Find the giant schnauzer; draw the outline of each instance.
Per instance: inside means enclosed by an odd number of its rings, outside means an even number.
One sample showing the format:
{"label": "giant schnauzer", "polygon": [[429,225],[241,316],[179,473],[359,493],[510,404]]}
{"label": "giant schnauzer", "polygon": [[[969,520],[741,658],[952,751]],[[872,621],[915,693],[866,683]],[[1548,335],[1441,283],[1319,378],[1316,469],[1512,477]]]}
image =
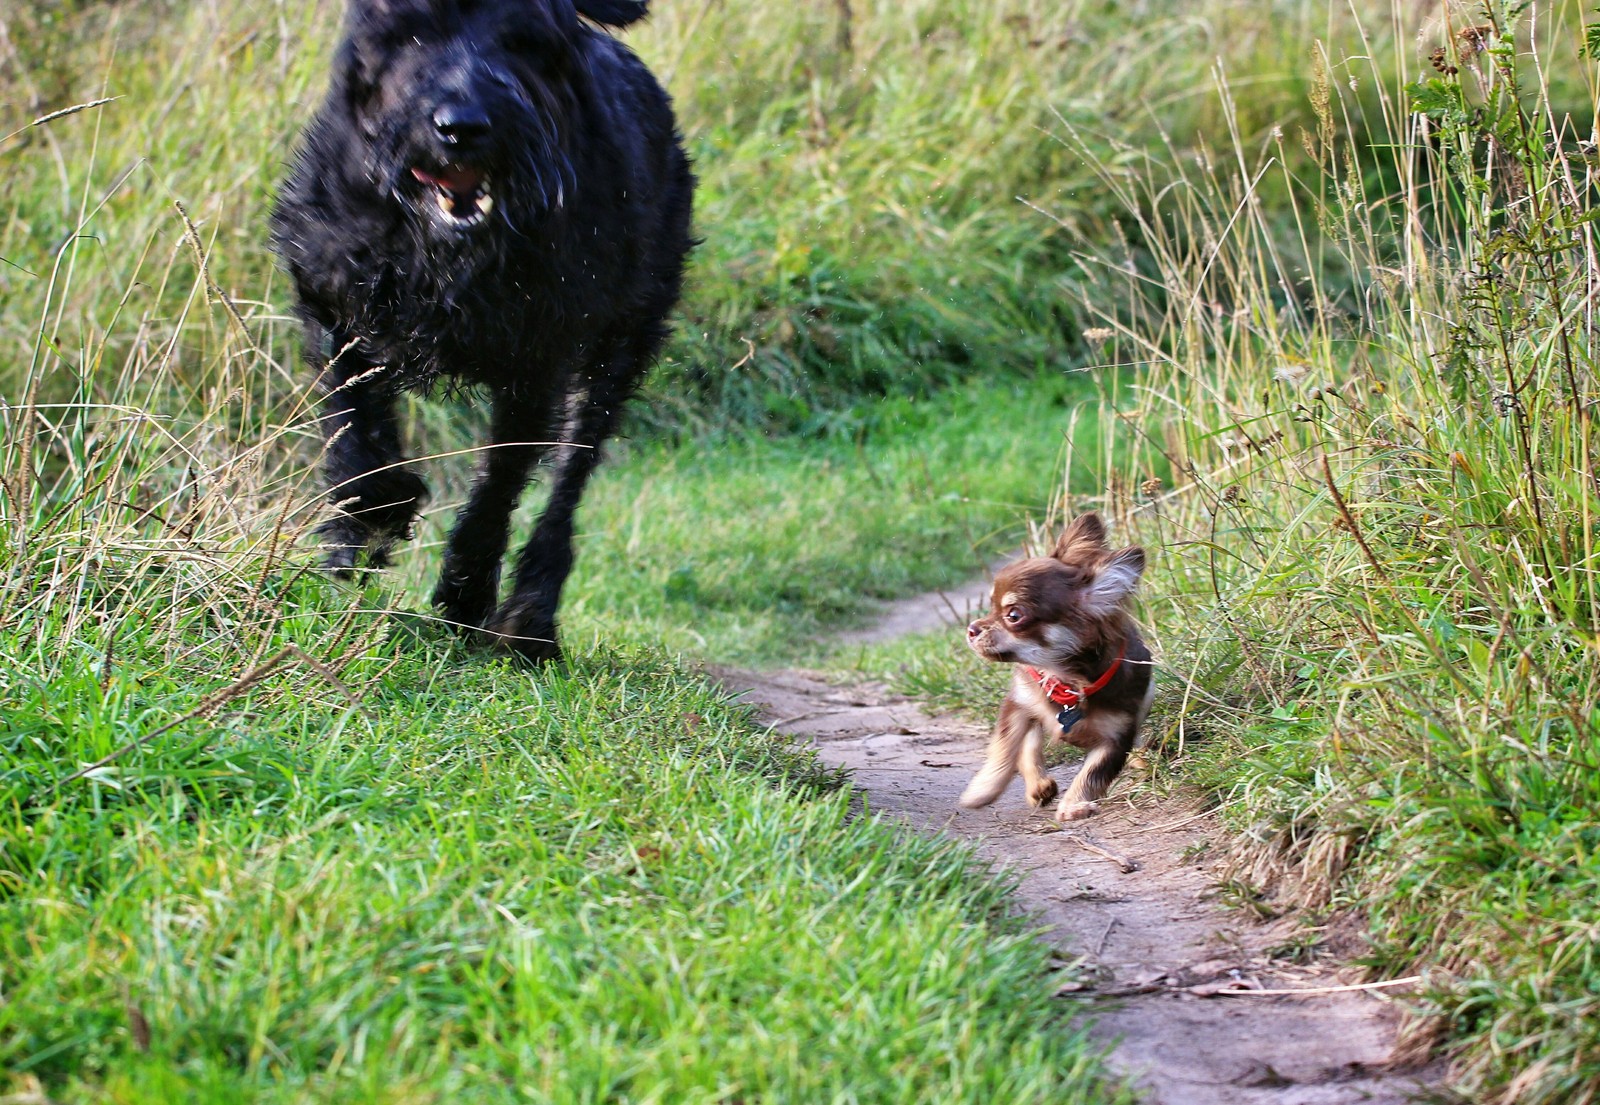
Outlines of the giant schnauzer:
{"label": "giant schnauzer", "polygon": [[[666,93],[636,56],[606,32],[643,18],[647,3],[624,0],[351,0],[328,96],[307,130],[272,217],[273,245],[294,280],[308,360],[319,374],[327,433],[325,470],[336,515],[321,528],[328,566],[338,572],[385,565],[393,545],[407,536],[427,487],[405,464],[395,406],[398,393],[441,381],[480,386],[492,395],[492,431],[473,490],[452,531],[433,600],[446,617],[538,661],[559,657],[555,611],[571,566],[574,513],[602,446],[663,342],[689,250],[693,179]],[[514,509],[534,467],[551,443],[554,473],[549,503],[522,552],[508,598],[499,603],[499,577]]]}

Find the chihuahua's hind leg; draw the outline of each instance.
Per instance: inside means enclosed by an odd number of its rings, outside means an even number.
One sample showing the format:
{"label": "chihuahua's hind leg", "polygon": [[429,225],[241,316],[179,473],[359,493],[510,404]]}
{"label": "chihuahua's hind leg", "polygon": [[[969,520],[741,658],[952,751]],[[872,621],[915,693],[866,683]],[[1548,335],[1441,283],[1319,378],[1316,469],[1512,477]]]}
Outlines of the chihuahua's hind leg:
{"label": "chihuahua's hind leg", "polygon": [[989,805],[1002,794],[1016,773],[1024,742],[1034,727],[1033,720],[1025,709],[1008,697],[1002,704],[997,722],[989,743],[984,765],[968,785],[958,801],[965,808],[975,808]]}
{"label": "chihuahua's hind leg", "polygon": [[1085,818],[1097,812],[1099,800],[1104,796],[1112,782],[1127,762],[1135,733],[1128,725],[1132,719],[1122,715],[1115,715],[1110,718],[1097,719],[1098,739],[1091,746],[1084,763],[1060,801],[1055,816],[1059,822]]}

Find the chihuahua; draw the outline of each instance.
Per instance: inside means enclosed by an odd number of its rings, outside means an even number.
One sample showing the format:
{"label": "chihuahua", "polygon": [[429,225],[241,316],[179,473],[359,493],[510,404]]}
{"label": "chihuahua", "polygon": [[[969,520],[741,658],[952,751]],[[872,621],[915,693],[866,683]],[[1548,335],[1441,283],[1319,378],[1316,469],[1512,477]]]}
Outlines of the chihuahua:
{"label": "chihuahua", "polygon": [[990,612],[967,627],[968,645],[983,659],[1017,665],[1011,689],[1001,707],[983,767],[963,792],[959,804],[972,809],[995,802],[1020,768],[1031,803],[1040,807],[1057,796],[1058,786],[1045,770],[1044,753],[1047,744],[1060,739],[1086,750],[1086,760],[1057,807],[1055,819],[1066,822],[1090,816],[1132,752],[1153,696],[1153,659],[1125,605],[1146,565],[1145,551],[1135,546],[1114,551],[1107,545],[1105,525],[1096,513],[1080,515],[1067,526],[1049,556],[1019,560],[996,575]]}

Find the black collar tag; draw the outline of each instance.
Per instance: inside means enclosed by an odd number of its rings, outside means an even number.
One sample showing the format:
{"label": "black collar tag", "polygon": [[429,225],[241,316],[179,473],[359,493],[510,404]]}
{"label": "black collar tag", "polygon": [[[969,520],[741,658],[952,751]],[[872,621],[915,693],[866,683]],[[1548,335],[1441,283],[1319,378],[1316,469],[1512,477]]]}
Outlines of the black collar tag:
{"label": "black collar tag", "polygon": [[1083,714],[1081,708],[1074,706],[1063,706],[1057,716],[1057,720],[1061,727],[1064,734],[1070,731],[1082,718]]}

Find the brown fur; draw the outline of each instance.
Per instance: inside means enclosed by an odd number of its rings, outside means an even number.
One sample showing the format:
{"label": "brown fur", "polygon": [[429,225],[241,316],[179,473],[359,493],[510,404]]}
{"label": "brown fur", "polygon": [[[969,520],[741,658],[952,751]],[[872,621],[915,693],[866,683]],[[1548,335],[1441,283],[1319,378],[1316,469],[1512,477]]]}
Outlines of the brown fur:
{"label": "brown fur", "polygon": [[[1064,821],[1090,816],[1131,753],[1150,703],[1153,670],[1152,657],[1125,605],[1146,563],[1143,550],[1134,546],[1114,551],[1107,545],[1105,526],[1096,513],[1081,515],[1066,527],[1050,556],[1019,560],[996,575],[990,612],[968,626],[968,644],[984,659],[1017,665],[1010,692],[1002,703],[983,767],[959,799],[968,808],[988,805],[1001,795],[1019,769],[1024,777],[1030,802],[1041,806],[1057,796],[1058,787],[1045,770],[1044,749],[1054,740],[1064,740],[1087,751],[1086,761],[1058,805],[1055,818]],[[1081,692],[1111,667],[1120,654],[1123,662],[1105,686],[1080,702],[1082,718],[1064,735],[1056,718],[1060,709],[1022,669],[1029,665]]]}

